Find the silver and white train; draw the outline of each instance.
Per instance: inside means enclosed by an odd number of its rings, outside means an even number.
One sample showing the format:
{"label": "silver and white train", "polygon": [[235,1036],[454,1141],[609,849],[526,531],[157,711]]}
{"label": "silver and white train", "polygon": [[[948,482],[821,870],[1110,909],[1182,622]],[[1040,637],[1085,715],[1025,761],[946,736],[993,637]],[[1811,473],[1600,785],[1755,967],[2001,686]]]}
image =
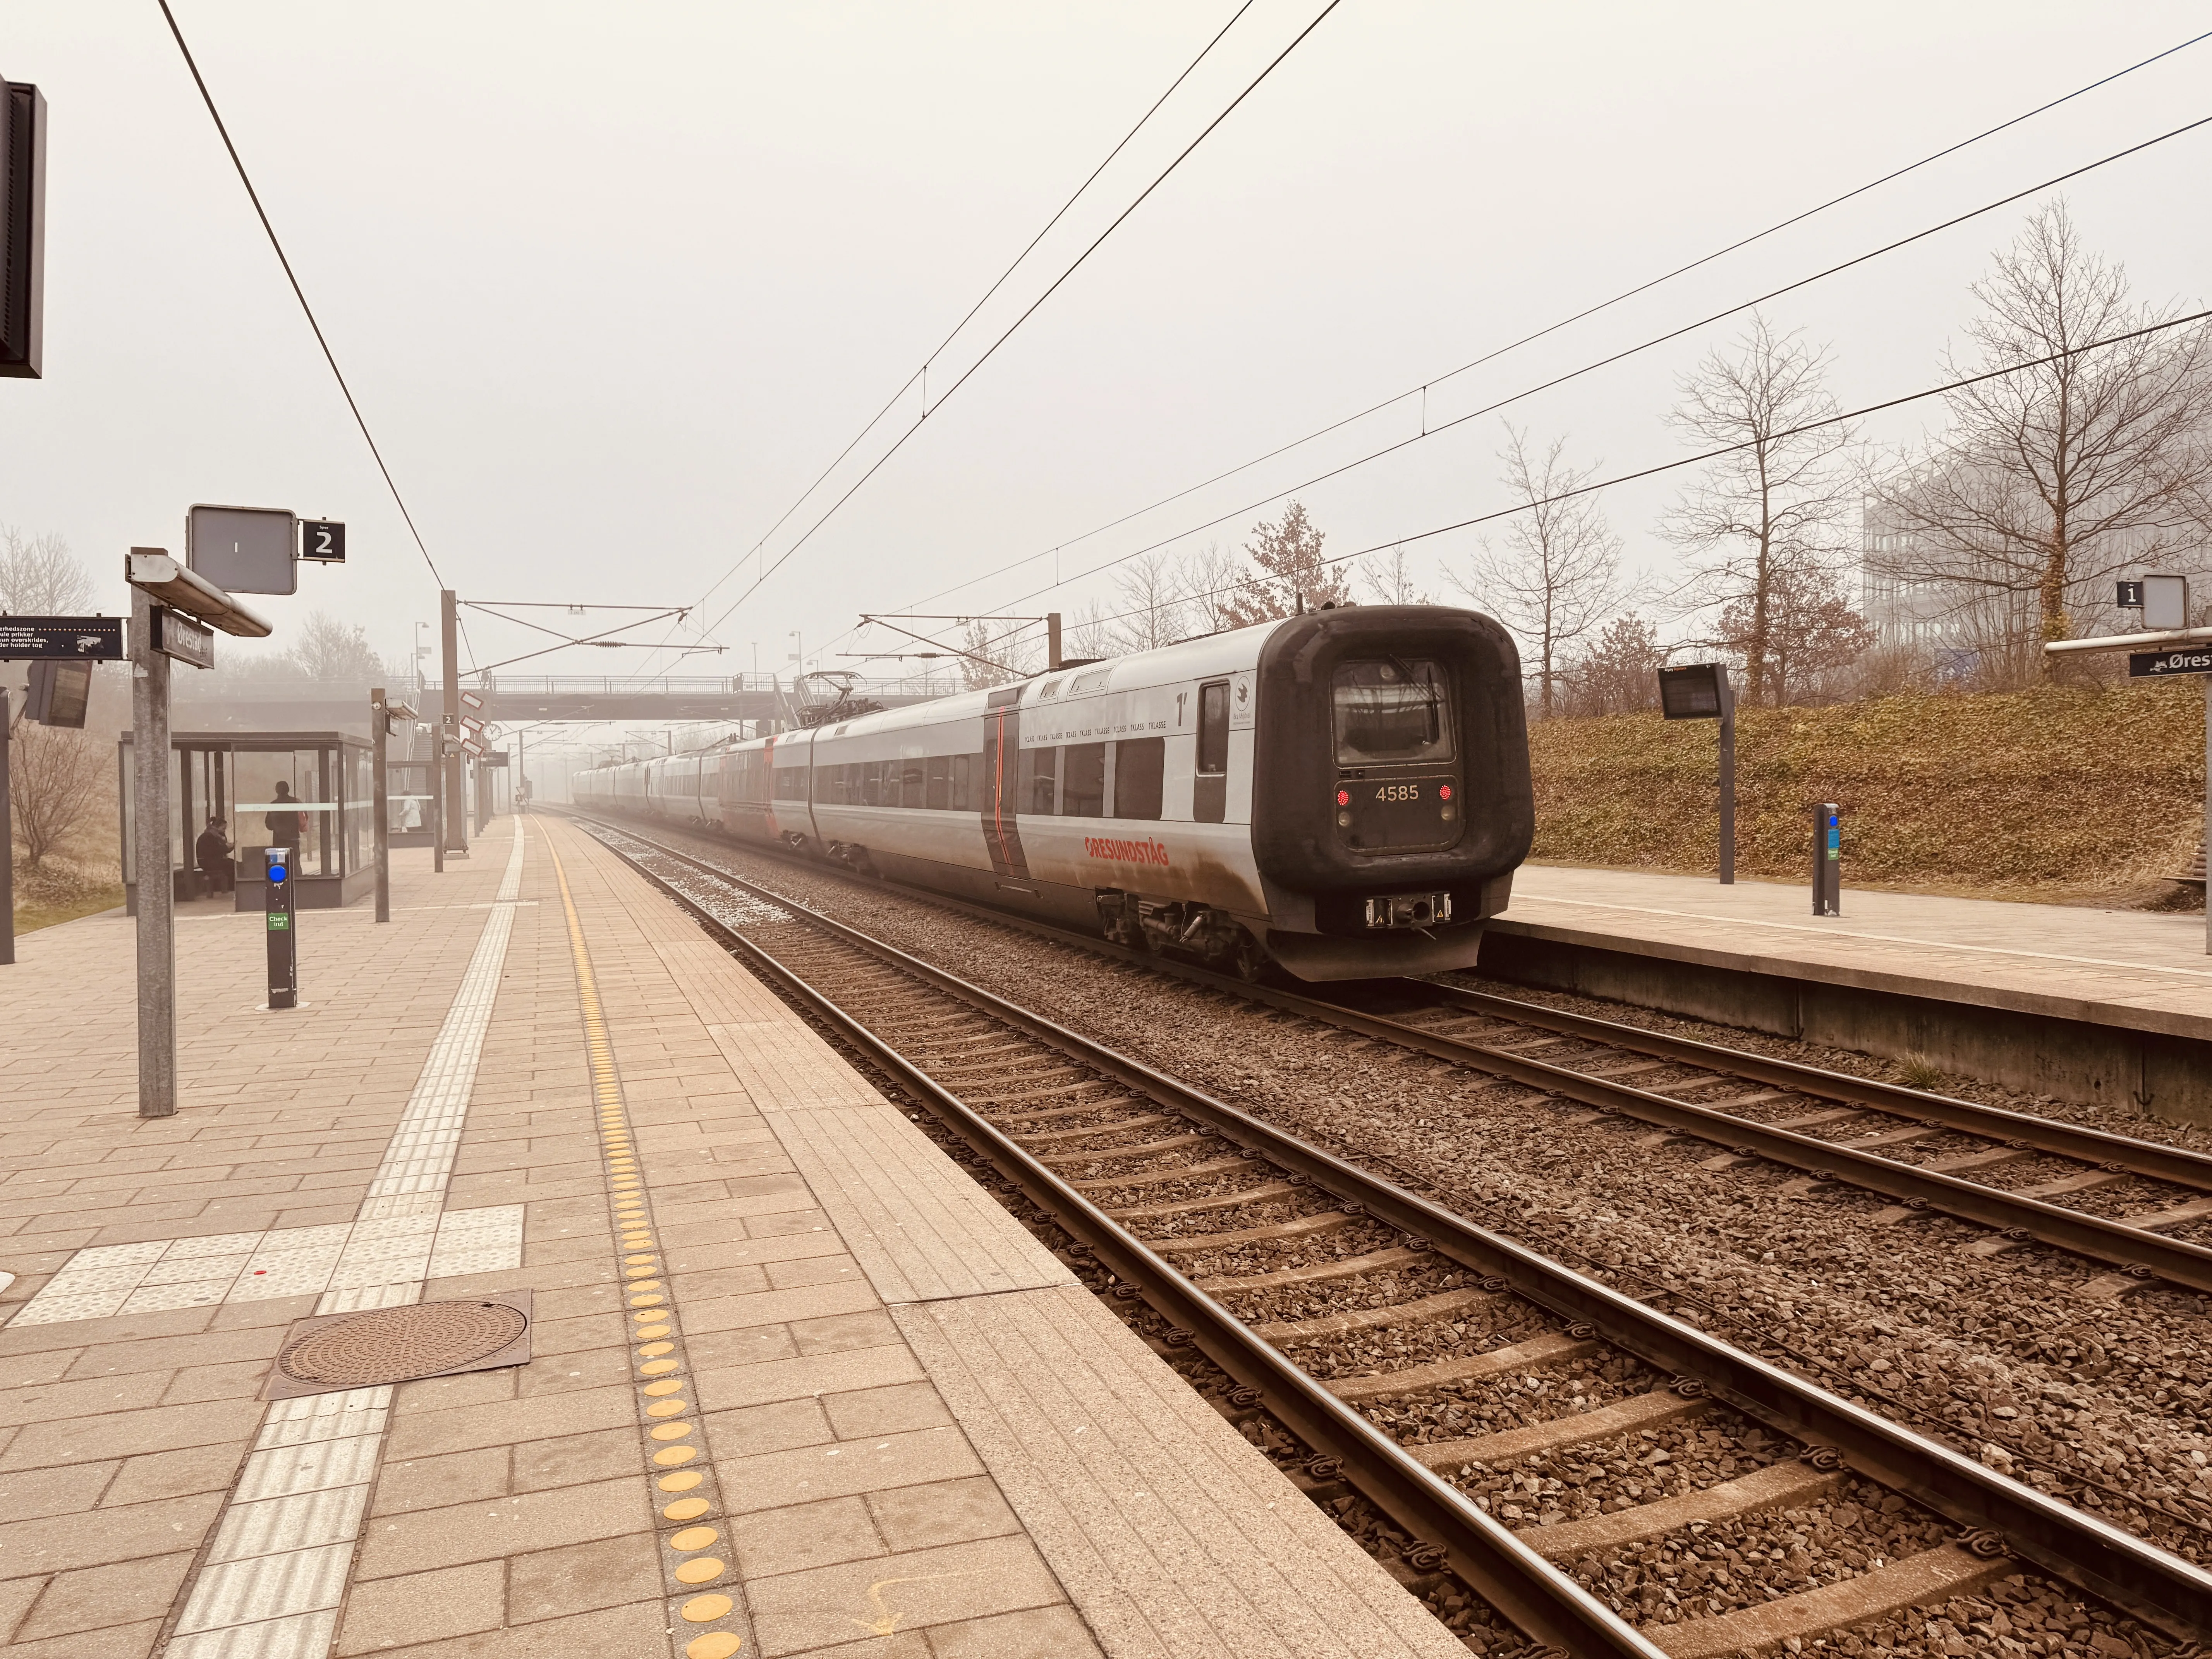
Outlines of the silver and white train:
{"label": "silver and white train", "polygon": [[597,769],[573,780],[578,805],[782,848],[861,872],[1097,932],[1118,943],[1185,956],[1250,978],[1272,961],[1303,980],[1347,980],[1473,965],[1484,921],[1503,908],[1532,838],[1533,802],[1518,658],[1510,635],[1486,616],[1444,607],[1344,606],[1038,675],[1023,682],[661,759]]}

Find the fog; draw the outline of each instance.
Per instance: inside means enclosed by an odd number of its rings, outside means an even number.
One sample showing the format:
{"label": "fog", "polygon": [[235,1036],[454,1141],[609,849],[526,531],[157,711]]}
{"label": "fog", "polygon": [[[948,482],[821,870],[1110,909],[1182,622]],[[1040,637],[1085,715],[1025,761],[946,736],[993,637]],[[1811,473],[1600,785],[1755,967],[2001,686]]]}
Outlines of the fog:
{"label": "fog", "polygon": [[[852,666],[860,611],[1073,611],[1110,590],[1091,567],[1180,531],[1234,545],[1281,490],[1422,428],[1419,398],[1104,534],[1085,532],[1686,261],[2187,38],[2201,8],[1996,3],[1853,8],[1341,4],[837,514],[732,614],[750,572],[713,586],[761,543],[772,562],[914,416],[914,392],[823,495],[775,525],[1228,16],[1230,5],[514,5],[178,0],[178,16],[441,573],[466,599],[692,605],[720,655],[571,649],[517,666],[538,672],[786,671],[800,640],[811,665]],[[14,0],[0,34],[0,76],[38,82],[51,105],[46,379],[0,382],[0,522],[67,536],[119,610],[124,549],[180,544],[189,502],[283,506],[351,526],[344,568],[303,568],[297,597],[265,602],[281,635],[318,608],[362,623],[380,652],[404,658],[437,591],[320,357],[153,0]],[[1431,391],[1430,425],[2203,115],[2208,42]],[[1833,391],[1847,408],[1932,386],[1991,250],[2008,241],[2031,200],[1775,301],[1769,316],[1832,349]],[[933,400],[1321,9],[1259,0],[928,374]],[[2154,301],[2201,295],[2212,235],[2200,205],[2209,128],[2066,185],[2085,234]],[[1499,506],[1492,416],[1298,492],[1335,551],[1385,543]],[[1681,374],[1740,325],[1727,322],[1513,405],[1510,416],[1614,471],[1683,453],[1663,419]],[[1662,480],[1609,493],[1605,507],[1638,565],[1666,565],[1651,523],[1675,486]],[[477,612],[465,661],[500,663],[546,641]],[[1447,596],[1472,532],[1415,542],[1416,579]],[[1941,417],[1929,403],[1877,417],[1869,437],[1904,443]]]}

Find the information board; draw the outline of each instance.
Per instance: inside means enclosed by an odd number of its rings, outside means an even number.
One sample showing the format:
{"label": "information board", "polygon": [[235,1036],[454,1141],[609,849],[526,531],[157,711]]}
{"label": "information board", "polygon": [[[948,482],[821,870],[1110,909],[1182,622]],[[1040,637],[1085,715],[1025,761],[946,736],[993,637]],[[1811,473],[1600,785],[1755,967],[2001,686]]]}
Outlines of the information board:
{"label": "information board", "polygon": [[125,657],[123,617],[49,617],[0,615],[0,660],[51,659],[119,660]]}

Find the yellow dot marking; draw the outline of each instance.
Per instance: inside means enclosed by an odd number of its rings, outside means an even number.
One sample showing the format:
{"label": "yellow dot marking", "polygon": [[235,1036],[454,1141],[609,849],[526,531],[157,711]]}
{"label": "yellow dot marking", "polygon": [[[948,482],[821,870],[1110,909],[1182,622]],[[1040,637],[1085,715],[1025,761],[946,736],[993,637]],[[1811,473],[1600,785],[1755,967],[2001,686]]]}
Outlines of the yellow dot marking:
{"label": "yellow dot marking", "polygon": [[652,1278],[659,1270],[651,1264],[654,1259],[650,1256],[634,1259],[647,1265],[628,1266],[625,1270],[627,1277],[635,1279]]}
{"label": "yellow dot marking", "polygon": [[688,1462],[697,1455],[697,1448],[684,1445],[673,1445],[654,1453],[653,1460],[656,1465],[672,1466]]}
{"label": "yellow dot marking", "polygon": [[684,1471],[669,1474],[660,1478],[657,1483],[661,1491],[670,1492],[688,1491],[701,1484],[704,1475],[696,1471]]}
{"label": "yellow dot marking", "polygon": [[720,1577],[726,1570],[726,1563],[714,1558],[698,1558],[681,1563],[675,1570],[674,1576],[679,1583],[692,1584],[708,1583]]}
{"label": "yellow dot marking", "polygon": [[[702,1526],[686,1529],[673,1535],[669,1540],[670,1547],[689,1553],[705,1549],[715,1542],[720,1535],[715,1528]],[[703,1500],[694,1500],[698,1502],[702,1511],[706,1506]]]}
{"label": "yellow dot marking", "polygon": [[665,1417],[677,1415],[687,1409],[688,1402],[681,1399],[659,1401],[646,1407],[647,1415],[656,1417]]}
{"label": "yellow dot marking", "polygon": [[672,1352],[673,1344],[663,1341],[655,1341],[641,1347],[638,1351],[640,1357],[650,1358]]}
{"label": "yellow dot marking", "polygon": [[662,1511],[663,1517],[670,1521],[680,1522],[693,1520],[708,1513],[710,1506],[705,1498],[685,1498],[667,1505]]}
{"label": "yellow dot marking", "polygon": [[684,1648],[685,1659],[732,1659],[743,1647],[743,1638],[732,1632],[714,1632],[696,1638]]}
{"label": "yellow dot marking", "polygon": [[659,1441],[667,1441],[686,1438],[692,1433],[693,1425],[688,1423],[667,1423],[656,1425],[649,1431],[652,1438]]}
{"label": "yellow dot marking", "polygon": [[[672,1328],[666,1325],[656,1325],[641,1327],[634,1331],[634,1335],[639,1338],[653,1338],[668,1335]],[[660,1345],[664,1350],[670,1345]]]}
{"label": "yellow dot marking", "polygon": [[708,1623],[726,1616],[734,1605],[730,1596],[716,1594],[697,1595],[685,1602],[680,1610],[682,1617],[690,1623]]}
{"label": "yellow dot marking", "polygon": [[625,1264],[630,1266],[652,1264],[655,1258],[649,1255],[634,1255],[625,1258]]}
{"label": "yellow dot marking", "polygon": [[654,1359],[639,1367],[641,1373],[648,1376],[663,1375],[674,1370],[678,1368],[678,1362],[672,1359]]}
{"label": "yellow dot marking", "polygon": [[[659,1397],[680,1391],[684,1385],[681,1382],[674,1379],[667,1379],[642,1385],[641,1392],[648,1397]],[[659,1345],[665,1348],[673,1345]]]}
{"label": "yellow dot marking", "polygon": [[[634,1308],[653,1308],[665,1304],[666,1298],[663,1294],[654,1293],[633,1297],[629,1299],[629,1305]],[[656,1313],[647,1316],[653,1318],[665,1317],[664,1314]]]}

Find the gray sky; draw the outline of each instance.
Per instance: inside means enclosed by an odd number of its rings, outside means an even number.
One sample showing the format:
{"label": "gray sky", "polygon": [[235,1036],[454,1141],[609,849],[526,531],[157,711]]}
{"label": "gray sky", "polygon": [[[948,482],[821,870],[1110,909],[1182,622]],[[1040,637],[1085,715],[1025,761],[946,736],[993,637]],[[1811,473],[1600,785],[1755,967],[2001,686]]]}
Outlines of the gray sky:
{"label": "gray sky", "polygon": [[[1234,4],[660,5],[173,0],[203,69],[440,568],[466,599],[689,604],[750,549],[1234,9]],[[688,659],[689,672],[784,666],[797,629],[813,659],[866,609],[1075,611],[1106,579],[1052,583],[1054,545],[1787,215],[2212,27],[2202,5],[2049,3],[1495,7],[1347,0],[836,517],[715,633],[726,653]],[[0,382],[0,522],[65,534],[122,608],[122,550],[180,542],[191,501],[283,506],[349,523],[349,566],[303,570],[299,598],[267,602],[281,631],[319,606],[358,622],[394,658],[435,612],[435,586],[377,477],[151,0],[9,0],[0,13],[0,75],[39,82],[52,105],[46,380]],[[1432,422],[2207,113],[2212,41],[1437,390]],[[1833,389],[1848,407],[1927,386],[1972,305],[1965,289],[2018,227],[2024,204],[1777,303],[1769,314],[1833,349]],[[935,368],[933,398],[1318,10],[1322,0],[1261,0]],[[2210,128],[2069,186],[2084,231],[2154,301],[2203,294],[2212,228],[2201,210]],[[1387,540],[1498,505],[1493,416],[1303,493],[1334,551]],[[1677,379],[1729,325],[1520,404],[1512,416],[1617,471],[1681,453],[1662,420]],[[1065,574],[1235,509],[1196,541],[1241,542],[1255,500],[1419,426],[1412,404],[1059,555]],[[1650,525],[1673,486],[1650,484],[1606,498],[1637,562],[1665,563]],[[644,653],[568,651],[532,671],[605,673],[644,668]],[[1432,591],[1470,550],[1464,535],[1421,543],[1416,568]],[[482,619],[470,625],[477,663],[532,648],[520,630]],[[1940,417],[1931,404],[1878,420],[1869,435],[1903,442]],[[1029,555],[1023,568],[924,605],[941,590]],[[768,541],[771,559],[813,518],[823,496]],[[908,421],[894,418],[858,453],[868,461]],[[700,618],[714,617],[750,576],[724,583]]]}

